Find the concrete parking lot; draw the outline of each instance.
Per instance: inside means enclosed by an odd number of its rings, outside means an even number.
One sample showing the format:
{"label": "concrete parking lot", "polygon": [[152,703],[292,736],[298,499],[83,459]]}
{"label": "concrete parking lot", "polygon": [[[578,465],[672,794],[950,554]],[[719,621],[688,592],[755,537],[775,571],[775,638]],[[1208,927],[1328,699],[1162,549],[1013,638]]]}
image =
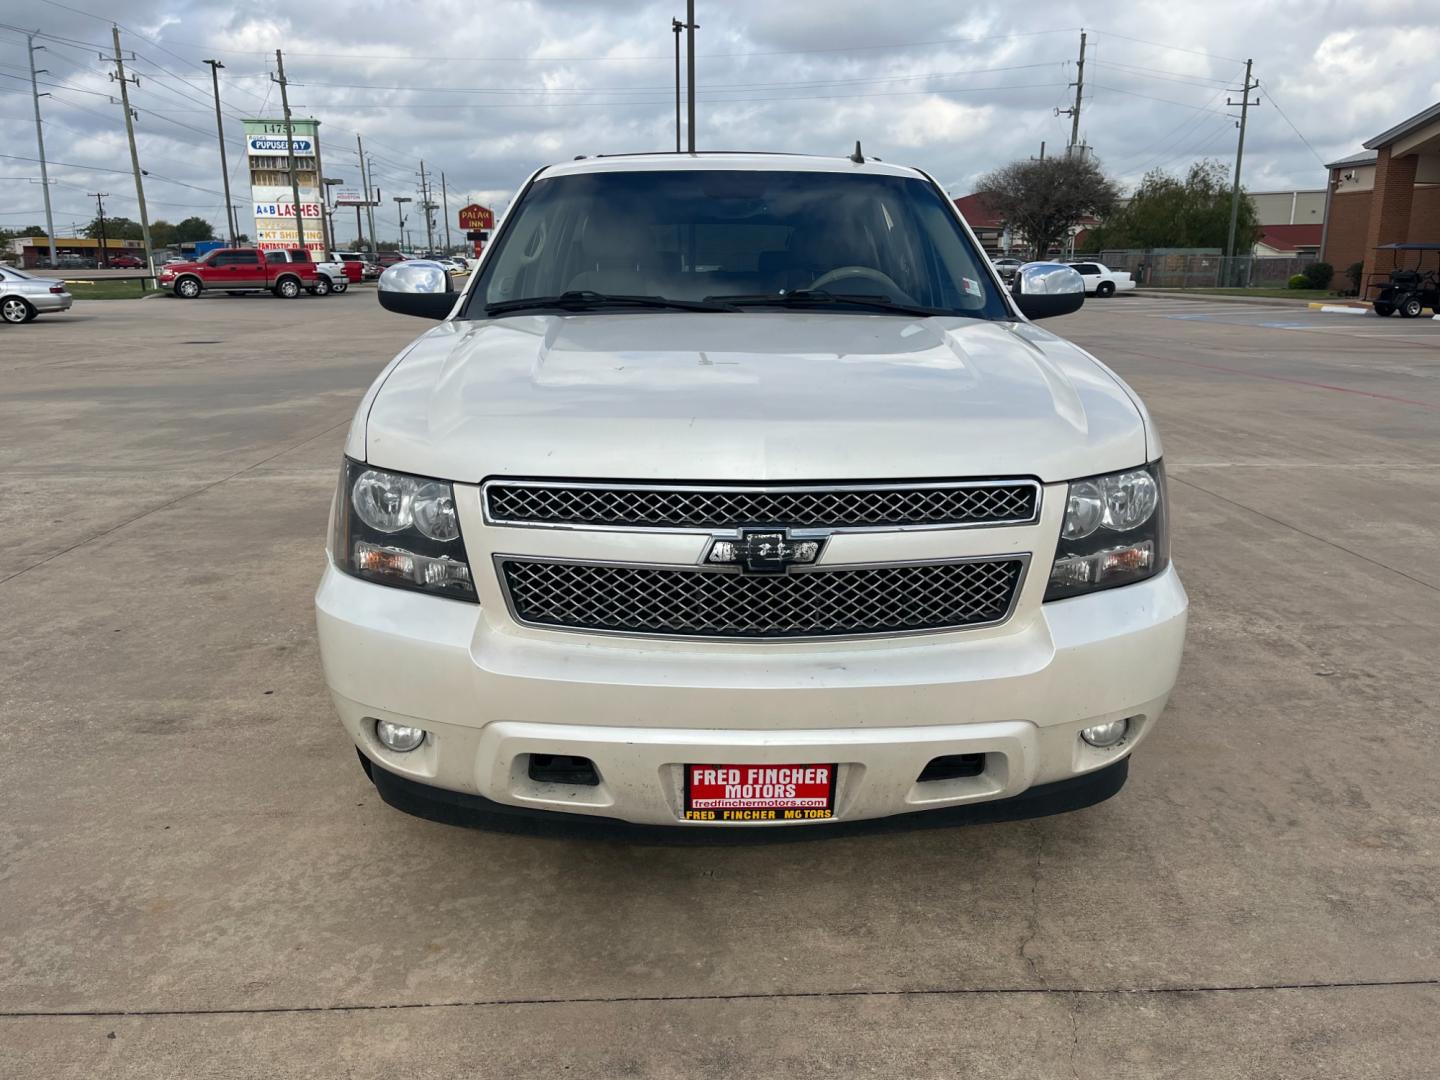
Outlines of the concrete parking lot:
{"label": "concrete parking lot", "polygon": [[699,848],[490,834],[414,820],[380,804],[328,706],[315,646],[310,605],[345,426],[370,379],[425,323],[382,312],[368,291],[335,298],[81,301],[70,315],[0,329],[0,806],[0,1075],[19,1078],[182,1077],[1088,1077],[1434,1077],[1440,1054],[1440,562],[1440,323],[1138,298],[1096,302],[1049,326],[1096,351],[1142,393],[1165,438],[1174,512],[1174,556],[1193,599],[1188,657],[1170,710],[1115,799],[1080,813],[1037,821],[774,844]]}

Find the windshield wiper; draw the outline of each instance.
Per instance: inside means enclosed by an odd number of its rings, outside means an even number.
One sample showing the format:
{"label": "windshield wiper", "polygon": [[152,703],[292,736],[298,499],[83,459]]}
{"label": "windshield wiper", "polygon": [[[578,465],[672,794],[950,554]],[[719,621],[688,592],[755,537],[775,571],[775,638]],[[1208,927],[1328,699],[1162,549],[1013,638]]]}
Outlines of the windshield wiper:
{"label": "windshield wiper", "polygon": [[559,309],[565,311],[583,311],[615,307],[662,310],[674,310],[704,312],[726,312],[739,310],[735,306],[713,300],[693,301],[649,295],[606,294],[590,290],[571,290],[558,295],[523,298],[487,304],[484,311],[491,316],[529,309]]}
{"label": "windshield wiper", "polygon": [[739,307],[773,306],[784,307],[845,306],[896,314],[932,316],[965,314],[956,312],[899,303],[880,295],[836,293],[821,289],[817,290],[794,290],[787,293],[719,295],[707,296],[705,301],[722,302]]}

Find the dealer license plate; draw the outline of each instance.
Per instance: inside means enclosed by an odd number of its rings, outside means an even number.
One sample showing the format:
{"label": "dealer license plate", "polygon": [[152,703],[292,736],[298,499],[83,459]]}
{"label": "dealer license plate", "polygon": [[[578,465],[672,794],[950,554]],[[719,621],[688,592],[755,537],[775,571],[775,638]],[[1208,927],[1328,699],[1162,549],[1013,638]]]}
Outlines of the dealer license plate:
{"label": "dealer license plate", "polygon": [[836,764],[745,765],[686,764],[685,771],[683,818],[687,820],[721,823],[791,822],[831,819],[834,815],[835,783],[837,768]]}

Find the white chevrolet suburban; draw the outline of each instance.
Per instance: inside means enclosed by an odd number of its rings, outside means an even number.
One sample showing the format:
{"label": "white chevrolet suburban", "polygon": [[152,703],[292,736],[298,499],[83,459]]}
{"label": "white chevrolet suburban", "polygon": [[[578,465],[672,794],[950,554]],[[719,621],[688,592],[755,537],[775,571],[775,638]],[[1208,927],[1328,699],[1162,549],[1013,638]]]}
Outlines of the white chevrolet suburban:
{"label": "white chevrolet suburban", "polygon": [[1177,677],[1188,599],[1170,562],[1161,442],[1137,396],[1101,362],[1032,322],[1082,305],[1081,277],[1059,264],[1026,264],[1007,290],[944,191],[925,173],[861,157],[846,158],[720,154],[591,157],[539,170],[524,186],[462,293],[436,263],[402,262],[384,272],[378,298],[387,309],[441,320],[385,367],[361,402],[347,440],[316,614],[324,673],[340,716],[378,793],[392,805],[442,822],[611,819],[653,827],[819,827],[924,811],[930,821],[1027,816],[1092,805],[1120,790],[1131,753],[1155,727]]}

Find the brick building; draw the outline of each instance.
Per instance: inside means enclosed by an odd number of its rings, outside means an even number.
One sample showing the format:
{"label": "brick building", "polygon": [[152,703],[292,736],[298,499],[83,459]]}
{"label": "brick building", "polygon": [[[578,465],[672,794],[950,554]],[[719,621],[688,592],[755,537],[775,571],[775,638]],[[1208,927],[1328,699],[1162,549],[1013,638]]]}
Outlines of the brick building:
{"label": "brick building", "polygon": [[1395,243],[1440,242],[1440,102],[1367,141],[1364,152],[1328,164],[1329,193],[1320,258],[1341,270],[1355,262],[1364,261],[1366,274],[1393,269],[1396,252],[1376,250],[1381,245]]}

